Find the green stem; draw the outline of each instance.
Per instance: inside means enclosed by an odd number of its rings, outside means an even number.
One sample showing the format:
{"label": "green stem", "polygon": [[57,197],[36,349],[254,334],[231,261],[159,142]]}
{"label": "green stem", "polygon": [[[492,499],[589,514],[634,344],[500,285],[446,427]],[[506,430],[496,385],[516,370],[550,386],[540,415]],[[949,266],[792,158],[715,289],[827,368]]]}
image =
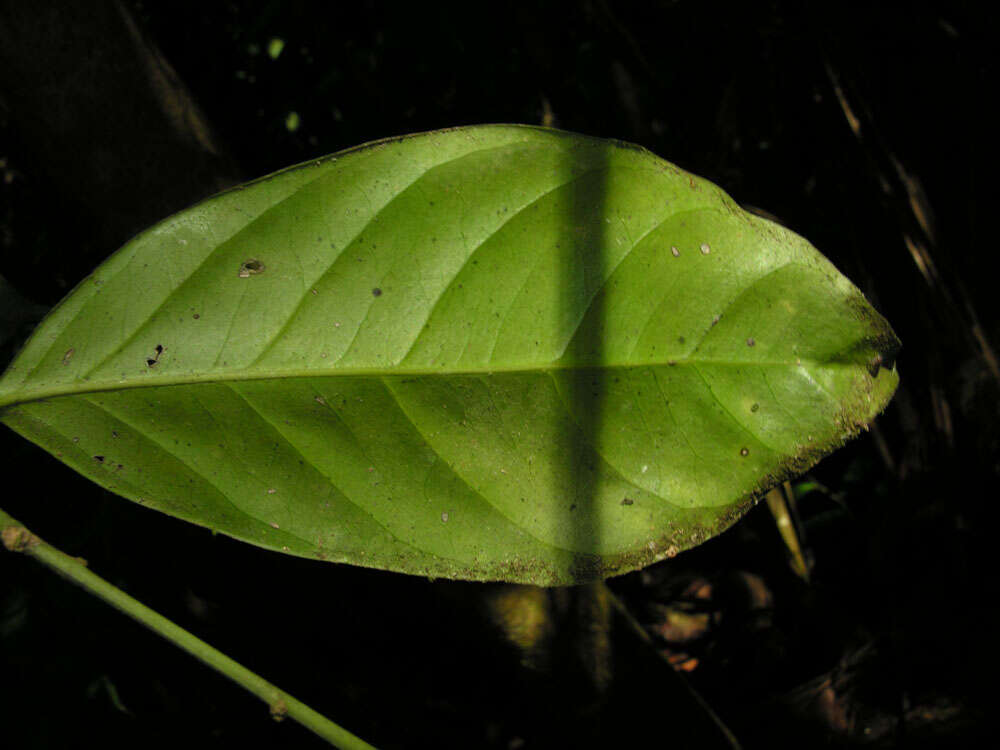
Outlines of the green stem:
{"label": "green stem", "polygon": [[771,489],[766,496],[766,500],[780,534],[786,545],[790,558],[791,567],[795,573],[808,584],[810,580],[810,574],[801,545],[797,528],[792,512],[792,507],[790,499],[794,497],[789,483],[785,481],[784,485],[779,485]]}
{"label": "green stem", "polygon": [[290,717],[335,746],[346,750],[375,749],[370,745],[206,643],[112,585],[89,570],[83,562],[62,552],[41,540],[20,523],[0,509],[0,533],[4,545],[9,550],[26,554],[36,559],[152,630],[240,685],[267,703],[275,720]]}

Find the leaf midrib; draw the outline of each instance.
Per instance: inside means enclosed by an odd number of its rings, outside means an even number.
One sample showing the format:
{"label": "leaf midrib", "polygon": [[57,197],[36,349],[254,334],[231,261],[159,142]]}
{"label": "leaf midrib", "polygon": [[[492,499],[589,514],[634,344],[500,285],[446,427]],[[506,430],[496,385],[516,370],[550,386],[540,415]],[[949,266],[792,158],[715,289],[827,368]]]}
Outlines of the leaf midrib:
{"label": "leaf midrib", "polygon": [[435,368],[340,368],[322,371],[312,370],[297,370],[266,373],[254,372],[237,372],[221,377],[216,373],[204,376],[158,377],[152,382],[138,379],[126,382],[119,382],[61,384],[47,388],[26,389],[0,394],[0,410],[23,404],[66,396],[82,396],[95,393],[176,386],[222,384],[236,382],[347,377],[392,378],[403,377],[454,377],[508,374],[551,374],[557,372],[591,371],[595,370],[612,372],[651,367],[687,367],[712,366],[753,368],[760,367],[788,367],[802,369],[807,373],[816,368],[856,368],[860,363],[831,360],[821,361],[800,359],[796,361],[688,359],[679,359],[666,361],[632,362],[625,364],[559,364],[486,367],[468,367],[457,369]]}

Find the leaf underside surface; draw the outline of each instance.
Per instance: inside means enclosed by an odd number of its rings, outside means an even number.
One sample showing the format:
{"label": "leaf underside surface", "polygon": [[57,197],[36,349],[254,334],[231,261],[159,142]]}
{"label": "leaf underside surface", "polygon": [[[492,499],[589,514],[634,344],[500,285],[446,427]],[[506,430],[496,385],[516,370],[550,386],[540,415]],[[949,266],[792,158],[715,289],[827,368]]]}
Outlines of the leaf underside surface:
{"label": "leaf underside surface", "polygon": [[718,188],[635,146],[528,126],[476,126],[383,140],[285,170],[208,199],[145,231],[112,256],[53,310],[0,381],[0,417],[7,425],[105,488],[146,506],[261,546],[301,556],[436,577],[565,585],[631,571],[700,543],[727,528],[770,486],[803,471],[857,433],[885,407],[897,384],[894,332],[855,287],[804,239],[740,208]]}

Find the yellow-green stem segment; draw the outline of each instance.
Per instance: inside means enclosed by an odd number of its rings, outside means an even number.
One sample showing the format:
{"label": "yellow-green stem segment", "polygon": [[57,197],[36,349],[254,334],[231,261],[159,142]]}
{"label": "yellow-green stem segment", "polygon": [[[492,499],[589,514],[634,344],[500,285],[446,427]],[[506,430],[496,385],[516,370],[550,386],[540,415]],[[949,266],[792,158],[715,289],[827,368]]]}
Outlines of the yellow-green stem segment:
{"label": "yellow-green stem segment", "polygon": [[346,750],[373,749],[373,747],[293,697],[106,581],[88,569],[83,561],[68,555],[41,540],[23,525],[0,509],[0,538],[7,549],[29,555],[85,589],[229,678],[267,703],[275,719],[292,718],[336,747]]}

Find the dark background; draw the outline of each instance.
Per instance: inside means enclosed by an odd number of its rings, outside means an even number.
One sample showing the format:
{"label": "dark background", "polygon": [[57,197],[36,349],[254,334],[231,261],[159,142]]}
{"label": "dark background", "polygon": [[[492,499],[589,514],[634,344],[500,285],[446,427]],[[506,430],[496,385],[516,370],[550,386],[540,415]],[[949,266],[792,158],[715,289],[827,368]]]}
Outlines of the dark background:
{"label": "dark background", "polygon": [[[900,391],[874,429],[826,460],[795,486],[800,532],[813,568],[808,585],[793,573],[768,508],[762,503],[733,530],[672,561],[609,582],[614,593],[655,637],[648,667],[629,672],[628,700],[575,702],[574,670],[560,657],[529,664],[477,604],[485,588],[283,558],[149,512],[98,489],[9,431],[1,433],[4,508],[54,545],[87,559],[95,571],[380,747],[523,747],[604,745],[629,727],[662,744],[698,741],[690,707],[671,695],[656,650],[673,661],[746,747],[800,746],[955,747],[984,742],[997,661],[997,586],[989,573],[998,473],[998,309],[989,189],[996,163],[996,13],[972,2],[886,4],[653,2],[504,3],[126,2],[130,33],[112,3],[2,2],[0,10],[0,273],[25,299],[5,313],[4,364],[38,316],[137,230],[225,185],[383,136],[473,123],[528,122],[632,141],[724,187],[739,203],[762,210],[807,237],[865,292],[902,338]],[[322,746],[295,724],[273,722],[258,701],[27,558],[0,554],[0,723],[6,747],[76,747],[134,741],[144,747]],[[684,644],[662,624],[678,612],[710,621]],[[164,118],[164,92],[201,110]],[[152,68],[177,74],[144,100]],[[277,58],[268,52],[274,38],[285,43]]]}

